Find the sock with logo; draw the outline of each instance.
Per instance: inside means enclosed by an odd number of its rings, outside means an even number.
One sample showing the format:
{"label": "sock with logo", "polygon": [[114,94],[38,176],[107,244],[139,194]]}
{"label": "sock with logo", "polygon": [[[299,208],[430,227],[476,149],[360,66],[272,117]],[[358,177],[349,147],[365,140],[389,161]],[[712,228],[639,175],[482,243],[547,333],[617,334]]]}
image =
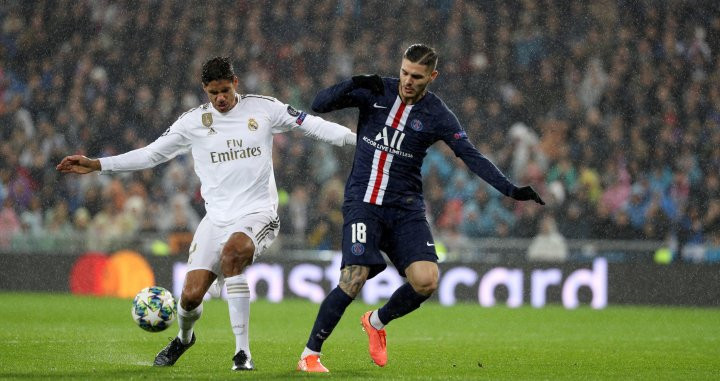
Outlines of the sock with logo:
{"label": "sock with logo", "polygon": [[242,349],[250,359],[251,357],[249,346],[249,327],[250,305],[250,293],[248,284],[244,274],[241,274],[225,278],[225,283],[227,290],[227,299],[230,317],[231,327],[236,339],[236,354]]}
{"label": "sock with logo", "polygon": [[420,307],[423,302],[429,298],[429,295],[427,296],[417,293],[413,288],[410,283],[406,283],[395,291],[386,304],[377,311],[377,316],[382,324],[387,325],[391,321],[409,313]]}
{"label": "sock with logo", "polygon": [[307,349],[319,353],[324,342],[329,336],[341,318],[346,308],[354,300],[344,292],[340,287],[337,287],[330,292],[321,305],[309,338],[307,344]]}
{"label": "sock with logo", "polygon": [[178,303],[177,308],[178,321],[178,325],[180,329],[177,337],[180,339],[183,344],[187,344],[191,341],[193,333],[193,329],[195,322],[199,319],[202,314],[203,309],[203,305],[202,303],[194,309],[188,311],[182,308],[181,303]]}

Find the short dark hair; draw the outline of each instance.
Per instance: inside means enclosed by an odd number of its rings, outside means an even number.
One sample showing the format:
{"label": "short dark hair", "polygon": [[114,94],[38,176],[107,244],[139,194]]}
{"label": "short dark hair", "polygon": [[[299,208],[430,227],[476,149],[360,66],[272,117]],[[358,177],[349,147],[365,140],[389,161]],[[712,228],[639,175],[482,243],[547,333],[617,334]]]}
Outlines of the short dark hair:
{"label": "short dark hair", "polygon": [[203,63],[201,78],[203,84],[207,85],[214,80],[230,80],[232,81],[235,76],[233,68],[231,63],[229,57],[222,57],[219,56],[209,59],[204,65]]}
{"label": "short dark hair", "polygon": [[410,62],[428,66],[435,70],[437,64],[438,58],[436,51],[432,48],[426,45],[422,44],[414,44],[407,48],[404,54],[404,58],[408,59]]}

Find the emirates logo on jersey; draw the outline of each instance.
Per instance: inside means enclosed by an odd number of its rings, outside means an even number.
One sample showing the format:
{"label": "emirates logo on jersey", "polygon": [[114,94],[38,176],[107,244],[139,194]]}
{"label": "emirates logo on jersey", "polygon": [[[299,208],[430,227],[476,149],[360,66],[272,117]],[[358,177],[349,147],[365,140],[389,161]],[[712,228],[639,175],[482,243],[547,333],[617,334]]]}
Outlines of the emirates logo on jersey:
{"label": "emirates logo on jersey", "polygon": [[223,151],[216,151],[210,152],[210,162],[214,164],[249,158],[260,156],[262,153],[261,147],[244,147],[242,139],[228,139],[226,142],[227,150]]}

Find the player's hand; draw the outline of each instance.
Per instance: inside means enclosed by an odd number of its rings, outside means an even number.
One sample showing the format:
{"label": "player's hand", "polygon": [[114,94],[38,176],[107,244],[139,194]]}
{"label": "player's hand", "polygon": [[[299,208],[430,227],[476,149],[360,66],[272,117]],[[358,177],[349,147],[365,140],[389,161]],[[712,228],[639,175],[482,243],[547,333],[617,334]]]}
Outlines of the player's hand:
{"label": "player's hand", "polygon": [[375,73],[371,75],[357,75],[352,77],[352,80],[355,86],[362,88],[369,89],[373,94],[378,95],[384,95],[384,84],[381,77]]}
{"label": "player's hand", "polygon": [[545,205],[545,203],[531,186],[520,187],[515,189],[510,196],[512,198],[519,201],[533,200],[537,203],[541,205]]}
{"label": "player's hand", "polygon": [[100,170],[101,166],[99,160],[87,158],[86,156],[80,155],[70,155],[63,158],[61,162],[56,166],[56,170],[65,173],[69,173],[84,174]]}

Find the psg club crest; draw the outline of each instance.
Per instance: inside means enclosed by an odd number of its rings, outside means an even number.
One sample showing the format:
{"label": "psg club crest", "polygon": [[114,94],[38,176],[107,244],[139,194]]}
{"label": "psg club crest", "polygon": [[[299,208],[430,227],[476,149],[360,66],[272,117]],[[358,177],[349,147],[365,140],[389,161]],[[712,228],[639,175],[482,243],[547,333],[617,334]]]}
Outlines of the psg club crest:
{"label": "psg club crest", "polygon": [[354,255],[359,256],[363,254],[364,254],[365,249],[363,244],[359,243],[356,243],[351,246],[351,251]]}
{"label": "psg club crest", "polygon": [[415,119],[411,121],[410,126],[413,130],[417,131],[421,131],[423,129],[423,125],[420,120],[416,119]]}
{"label": "psg club crest", "polygon": [[257,130],[259,126],[257,122],[254,118],[250,118],[248,122],[248,127],[250,131],[255,131]]}
{"label": "psg club crest", "polygon": [[218,133],[212,128],[213,118],[211,113],[203,113],[201,118],[202,120],[203,125],[209,129],[208,135],[212,135]]}

